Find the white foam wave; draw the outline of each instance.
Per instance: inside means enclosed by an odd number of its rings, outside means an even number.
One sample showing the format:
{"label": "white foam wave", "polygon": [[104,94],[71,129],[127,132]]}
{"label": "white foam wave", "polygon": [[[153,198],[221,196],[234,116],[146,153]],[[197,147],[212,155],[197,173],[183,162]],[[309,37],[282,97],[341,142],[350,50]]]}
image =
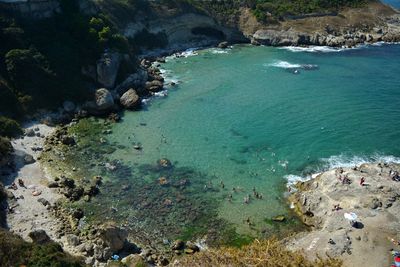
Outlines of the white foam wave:
{"label": "white foam wave", "polygon": [[400,158],[391,155],[387,155],[375,154],[371,156],[349,156],[342,154],[340,155],[332,156],[328,158],[324,158],[320,160],[324,163],[323,168],[326,169],[330,169],[342,167],[349,167],[360,166],[361,164],[374,162],[391,163],[400,163]]}
{"label": "white foam wave", "polygon": [[141,102],[145,107],[151,100],[151,98],[145,98],[141,100]]}
{"label": "white foam wave", "polygon": [[276,62],[266,65],[269,66],[281,68],[288,69],[297,68],[301,68],[302,66],[303,65],[290,63],[286,61],[276,61]]}
{"label": "white foam wave", "polygon": [[388,42],[380,41],[380,42],[361,44],[351,47],[340,47],[318,46],[308,46],[306,47],[288,46],[278,48],[281,49],[287,50],[293,52],[299,52],[320,53],[335,53],[350,50],[366,48],[372,46],[380,46],[394,44],[394,45],[399,44],[400,44],[400,42]]}
{"label": "white foam wave", "polygon": [[303,47],[289,46],[285,46],[287,47],[282,47],[278,49],[283,49],[288,50],[292,52],[318,52],[323,53],[336,52],[340,52],[351,48],[343,48],[345,47],[338,48],[326,46],[313,46]]}
{"label": "white foam wave", "polygon": [[287,187],[293,189],[295,185],[299,182],[304,182],[311,179],[313,177],[309,176],[304,177],[290,174],[283,177],[287,180]]}
{"label": "white foam wave", "polygon": [[198,54],[197,52],[198,48],[190,48],[182,52],[174,54],[174,57],[185,57],[185,58],[193,56],[197,56]]}
{"label": "white foam wave", "polygon": [[168,90],[161,90],[163,91],[155,92],[153,95],[156,97],[164,97],[168,96]]}
{"label": "white foam wave", "polygon": [[285,61],[276,61],[276,62],[269,64],[264,64],[264,66],[268,66],[280,68],[287,69],[296,69],[311,70],[315,70],[319,68],[319,66],[318,65],[308,64],[296,64]]}
{"label": "white foam wave", "polygon": [[227,54],[229,53],[229,49],[213,48],[212,47],[209,51],[213,54]]}
{"label": "white foam wave", "polygon": [[367,163],[396,163],[400,164],[400,157],[389,155],[375,154],[371,156],[350,156],[342,154],[341,155],[337,155],[326,158],[321,158],[322,165],[316,169],[314,173],[310,175],[304,176],[290,174],[283,177],[287,180],[287,187],[294,190],[297,182],[304,182],[317,177],[320,173],[328,170],[342,167],[343,168],[349,168],[361,165]]}

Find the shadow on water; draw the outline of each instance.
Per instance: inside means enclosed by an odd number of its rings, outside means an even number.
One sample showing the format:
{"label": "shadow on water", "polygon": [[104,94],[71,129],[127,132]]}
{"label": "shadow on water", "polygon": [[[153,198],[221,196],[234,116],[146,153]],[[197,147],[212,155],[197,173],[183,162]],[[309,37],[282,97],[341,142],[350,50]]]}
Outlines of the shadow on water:
{"label": "shadow on water", "polygon": [[73,179],[82,181],[93,176],[101,175],[104,182],[100,189],[100,193],[88,202],[82,199],[72,204],[83,209],[88,222],[99,223],[110,221],[114,221],[128,229],[131,236],[143,245],[150,245],[163,246],[166,240],[173,240],[179,238],[186,240],[204,239],[208,245],[232,245],[239,246],[248,242],[257,237],[269,237],[279,232],[284,232],[297,227],[291,216],[287,216],[287,221],[278,225],[268,224],[253,226],[252,236],[237,234],[237,226],[218,216],[222,201],[226,201],[229,190],[211,182],[217,178],[213,175],[200,172],[196,169],[182,166],[167,159],[163,159],[147,164],[138,164],[126,163],[121,160],[112,159],[111,154],[117,149],[115,144],[107,141],[107,135],[103,133],[110,127],[101,121],[83,120],[69,129],[69,133],[76,137],[77,145],[59,151],[55,148],[49,151],[45,159],[51,158],[50,167],[70,170],[74,166]]}

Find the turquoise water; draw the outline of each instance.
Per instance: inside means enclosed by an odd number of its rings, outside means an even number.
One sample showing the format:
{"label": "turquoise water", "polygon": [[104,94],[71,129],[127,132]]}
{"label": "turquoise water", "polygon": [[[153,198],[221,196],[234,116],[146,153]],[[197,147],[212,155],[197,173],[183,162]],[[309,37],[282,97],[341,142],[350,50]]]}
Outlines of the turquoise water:
{"label": "turquoise water", "polygon": [[[398,161],[400,154],[400,80],[398,72],[400,68],[400,45],[380,45],[342,51],[329,49],[284,49],[238,45],[229,50],[208,49],[180,58],[171,57],[161,66],[168,81],[172,80],[179,81],[177,86],[169,88],[167,97],[151,99],[142,112],[126,112],[122,122],[112,127],[113,134],[107,137],[109,141],[122,146],[109,156],[130,166],[154,165],[159,158],[169,158],[175,167],[189,168],[200,173],[196,178],[200,185],[196,190],[197,194],[205,195],[216,203],[218,213],[213,215],[235,225],[238,232],[255,236],[263,230],[265,219],[280,214],[288,214],[289,210],[285,195],[288,180],[299,179],[320,170],[341,165],[352,165],[365,161]],[[253,188],[262,195],[262,199],[254,198]],[[140,144],[143,150],[134,150],[133,144]],[[245,222],[249,217],[254,227],[249,227]],[[153,174],[146,178],[157,180],[158,176]],[[250,193],[250,200],[247,205],[244,200]]]}
{"label": "turquoise water", "polygon": [[384,0],[383,2],[393,6],[393,7],[400,8],[400,0]]}

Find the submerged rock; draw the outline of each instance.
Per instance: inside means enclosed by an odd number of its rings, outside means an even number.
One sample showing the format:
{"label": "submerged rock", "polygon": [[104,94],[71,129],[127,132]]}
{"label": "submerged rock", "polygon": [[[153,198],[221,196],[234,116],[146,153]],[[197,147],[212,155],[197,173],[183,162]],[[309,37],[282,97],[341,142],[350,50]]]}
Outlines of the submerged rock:
{"label": "submerged rock", "polygon": [[172,165],[171,161],[166,158],[161,158],[163,159],[159,159],[157,162],[158,166],[164,168],[166,168],[167,169],[172,167]]}

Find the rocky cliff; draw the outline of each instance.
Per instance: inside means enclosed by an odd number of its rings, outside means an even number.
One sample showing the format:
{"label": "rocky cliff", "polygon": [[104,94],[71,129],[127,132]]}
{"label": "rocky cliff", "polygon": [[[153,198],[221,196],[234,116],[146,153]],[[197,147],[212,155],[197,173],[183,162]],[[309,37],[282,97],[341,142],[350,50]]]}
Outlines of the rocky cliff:
{"label": "rocky cliff", "polygon": [[391,42],[396,42],[400,41],[400,17],[399,13],[390,7],[378,2],[372,2],[364,7],[347,9],[343,10],[337,14],[324,16],[306,17],[298,19],[292,19],[286,20],[274,25],[258,25],[245,33],[251,39],[254,44],[259,44],[279,46],[292,45],[311,45],[336,46],[340,47],[345,46],[350,47],[362,43],[369,43],[382,41]]}
{"label": "rocky cliff", "polygon": [[23,16],[27,16],[38,19],[42,18],[51,17],[55,13],[60,12],[60,4],[58,0],[0,0],[0,6],[1,8],[10,12],[14,12]]}
{"label": "rocky cliff", "polygon": [[242,42],[247,40],[237,28],[227,27],[218,23],[212,18],[203,14],[193,13],[187,13],[172,17],[159,18],[148,20],[144,18],[139,19],[128,24],[124,29],[125,36],[129,37],[133,37],[138,33],[144,30],[152,34],[166,36],[169,47],[181,48],[190,47],[190,45],[208,45],[223,40],[227,40],[231,42]]}

